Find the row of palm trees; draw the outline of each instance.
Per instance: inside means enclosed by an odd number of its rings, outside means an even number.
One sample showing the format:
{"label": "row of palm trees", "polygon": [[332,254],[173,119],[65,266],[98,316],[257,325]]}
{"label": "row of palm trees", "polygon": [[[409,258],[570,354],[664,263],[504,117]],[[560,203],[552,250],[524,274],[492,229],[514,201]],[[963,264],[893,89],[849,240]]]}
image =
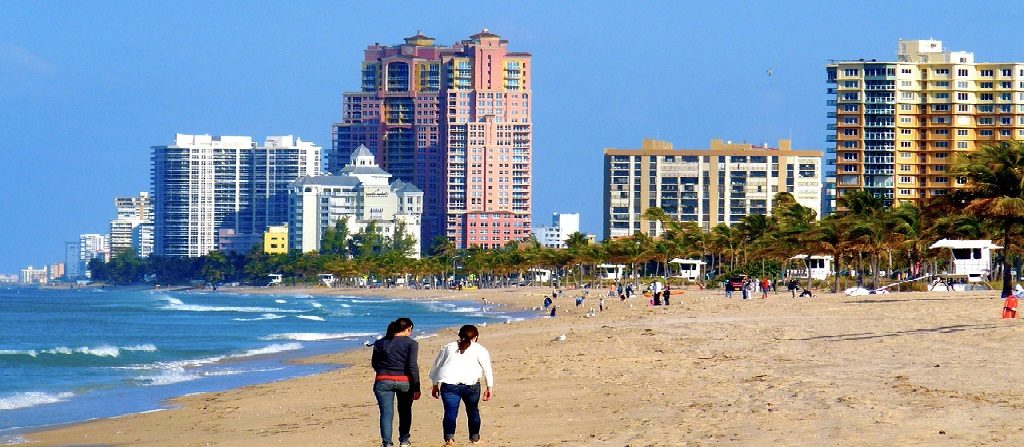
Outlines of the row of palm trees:
{"label": "row of palm trees", "polygon": [[[433,255],[422,259],[408,259],[400,254],[349,259],[335,256],[302,256],[303,260],[279,266],[291,275],[307,278],[320,273],[331,273],[352,285],[365,275],[387,278],[405,277],[419,285],[458,276],[484,287],[533,282],[535,269],[550,270],[574,284],[595,283],[598,264],[625,264],[631,274],[667,276],[672,258],[691,258],[705,260],[712,275],[782,273],[796,255],[832,255],[836,271],[853,268],[872,273],[874,286],[881,284],[880,271],[936,271],[947,254],[927,248],[938,239],[994,239],[1002,241],[1003,294],[1010,292],[1010,260],[1018,253],[1024,220],[1024,142],[1004,142],[958,157],[952,173],[966,178],[968,187],[929,199],[921,205],[905,203],[890,207],[868,192],[851,192],[839,198],[840,211],[818,220],[813,210],[797,203],[790,193],[777,194],[771,215],[749,215],[733,226],[722,224],[705,230],[693,222],[678,222],[659,208],[650,208],[641,216],[659,227],[656,237],[641,233],[591,244],[581,232],[571,235],[565,249],[544,248],[533,239],[508,244],[505,248],[457,250],[448,240],[437,240]],[[839,275],[835,275],[830,288],[839,290]]]}

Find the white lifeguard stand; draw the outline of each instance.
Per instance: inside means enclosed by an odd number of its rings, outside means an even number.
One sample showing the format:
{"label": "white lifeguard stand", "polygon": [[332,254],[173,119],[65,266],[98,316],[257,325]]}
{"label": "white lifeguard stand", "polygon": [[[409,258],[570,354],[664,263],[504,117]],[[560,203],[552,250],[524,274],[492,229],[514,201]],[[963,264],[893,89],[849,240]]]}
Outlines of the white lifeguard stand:
{"label": "white lifeguard stand", "polygon": [[617,281],[623,278],[625,271],[625,265],[619,264],[600,264],[595,266],[596,268],[596,272],[602,280],[606,280]]}
{"label": "white lifeguard stand", "polygon": [[268,285],[272,285],[281,284],[283,280],[283,276],[282,274],[270,273],[271,274],[266,274],[270,281]]}
{"label": "white lifeguard stand", "polygon": [[678,268],[677,274],[669,274],[673,278],[678,278],[690,281],[696,281],[704,279],[704,267],[706,264],[704,261],[698,260],[675,258],[668,262],[671,264],[675,264]]}
{"label": "white lifeguard stand", "polygon": [[807,268],[800,267],[796,268],[792,268],[787,271],[787,275],[791,277],[807,279],[824,280],[833,273],[833,257],[826,255],[806,255],[800,254],[789,259],[792,261],[806,261]]}
{"label": "white lifeguard stand", "polygon": [[965,275],[968,282],[986,282],[992,270],[992,250],[1003,249],[989,240],[956,240],[942,239],[931,245],[929,249],[949,249],[951,255],[952,275]]}
{"label": "white lifeguard stand", "polygon": [[318,278],[321,282],[323,284],[328,288],[333,288],[337,280],[333,274],[318,274]]}
{"label": "white lifeguard stand", "polygon": [[551,279],[551,270],[536,268],[532,268],[527,271],[531,279],[531,282],[536,282],[542,284],[548,283]]}

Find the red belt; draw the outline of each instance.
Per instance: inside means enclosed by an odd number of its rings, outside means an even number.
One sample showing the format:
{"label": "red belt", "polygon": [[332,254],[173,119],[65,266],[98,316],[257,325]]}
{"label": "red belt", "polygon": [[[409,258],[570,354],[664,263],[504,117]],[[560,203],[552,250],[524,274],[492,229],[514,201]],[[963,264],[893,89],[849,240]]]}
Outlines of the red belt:
{"label": "red belt", "polygon": [[404,375],[399,376],[397,375],[389,375],[379,374],[375,376],[375,381],[391,380],[393,381],[408,382],[409,378]]}

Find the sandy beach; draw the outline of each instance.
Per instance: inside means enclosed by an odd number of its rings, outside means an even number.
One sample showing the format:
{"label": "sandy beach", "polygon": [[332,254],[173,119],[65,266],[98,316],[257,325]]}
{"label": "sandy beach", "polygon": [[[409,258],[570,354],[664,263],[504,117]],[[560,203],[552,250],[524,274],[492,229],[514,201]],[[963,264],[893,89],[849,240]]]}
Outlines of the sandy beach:
{"label": "sandy beach", "polygon": [[[1024,358],[1019,354],[1024,320],[1001,320],[998,292],[937,293],[923,292],[851,297],[823,294],[810,299],[793,299],[785,292],[766,299],[727,300],[717,291],[688,290],[673,297],[671,306],[651,307],[636,297],[625,303],[606,298],[606,310],[588,318],[585,311],[598,306],[595,290],[581,310],[573,305],[574,290],[557,300],[558,317],[482,327],[480,341],[493,355],[496,380],[493,400],[482,403],[483,437],[488,446],[539,446],[866,445],[1024,445]],[[306,360],[353,365],[319,375],[175,399],[170,410],[88,422],[24,436],[35,445],[251,446],[256,445],[317,446],[379,446],[368,349]],[[487,300],[516,310],[540,306],[547,287],[462,292],[389,290],[360,291],[312,289],[306,293]],[[441,403],[426,395],[414,405],[413,445],[441,445]],[[421,341],[422,375],[440,347],[455,338],[455,329]],[[464,415],[459,422],[458,445],[467,445]]]}

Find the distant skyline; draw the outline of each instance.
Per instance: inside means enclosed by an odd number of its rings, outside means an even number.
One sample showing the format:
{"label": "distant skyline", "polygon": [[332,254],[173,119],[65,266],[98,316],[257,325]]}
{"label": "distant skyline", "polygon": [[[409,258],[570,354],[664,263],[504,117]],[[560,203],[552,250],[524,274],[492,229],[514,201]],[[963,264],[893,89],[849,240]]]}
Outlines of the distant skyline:
{"label": "distant skyline", "polygon": [[829,59],[895,59],[897,39],[939,38],[948,49],[974,51],[977,61],[1024,61],[1012,24],[1024,17],[1024,6],[980,4],[956,8],[930,2],[869,2],[847,5],[812,2],[644,2],[526,2],[459,5],[394,2],[387,8],[362,3],[203,2],[151,3],[7,2],[0,20],[0,122],[0,274],[63,260],[64,241],[77,239],[80,233],[106,233],[115,213],[114,198],[149,190],[150,146],[170,144],[176,133],[251,136],[260,140],[269,135],[293,135],[329,148],[331,124],[341,118],[342,92],[359,90],[359,61],[367,44],[395,44],[419,30],[447,45],[486,28],[510,41],[514,50],[533,54],[534,136],[534,223],[548,223],[552,212],[581,213],[581,232],[601,233],[602,150],[607,147],[638,147],[642,138],[658,138],[686,148],[702,148],[713,138],[762,144],[792,138],[794,147],[825,150],[825,65]]}

